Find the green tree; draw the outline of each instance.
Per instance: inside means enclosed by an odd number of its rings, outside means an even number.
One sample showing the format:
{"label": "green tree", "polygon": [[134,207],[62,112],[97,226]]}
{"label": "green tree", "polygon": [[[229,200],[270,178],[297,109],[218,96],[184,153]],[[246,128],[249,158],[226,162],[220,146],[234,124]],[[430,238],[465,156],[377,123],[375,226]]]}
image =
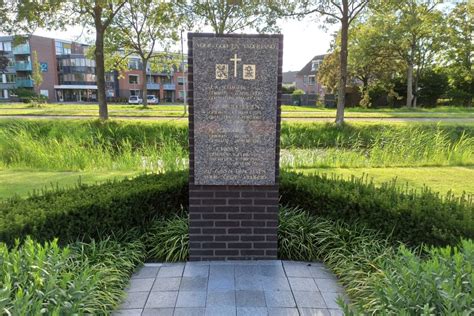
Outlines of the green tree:
{"label": "green tree", "polygon": [[39,64],[37,52],[36,50],[32,52],[32,77],[34,84],[36,90],[38,91],[43,81],[43,76],[40,63]]}
{"label": "green tree", "polygon": [[4,0],[0,4],[0,9],[5,10],[9,10],[7,14],[7,18],[2,24],[2,30],[6,31],[10,34],[26,33],[30,34],[39,27],[54,28],[61,28],[67,25],[81,25],[88,29],[92,24],[95,35],[94,55],[96,63],[96,74],[98,91],[99,113],[100,118],[104,120],[108,119],[108,112],[105,89],[104,39],[107,30],[120,10],[128,0],[53,0],[31,1]]}
{"label": "green tree", "polygon": [[[290,3],[283,1],[283,5],[279,6],[280,10],[286,6],[290,12],[285,15],[290,16],[302,17],[309,15],[318,14],[326,17],[326,22],[331,23],[340,23],[340,49],[338,53],[339,63],[338,93],[336,119],[336,123],[340,124],[344,123],[344,118],[345,96],[348,74],[348,51],[349,29],[351,24],[368,5],[369,0],[303,0]],[[282,10],[279,14],[284,14]]]}
{"label": "green tree", "polygon": [[179,1],[177,2],[185,14],[189,16],[198,24],[203,24],[211,27],[216,34],[225,34],[232,33],[243,30],[254,30],[260,33],[278,30],[276,22],[279,17],[278,11],[272,10],[271,3],[266,1],[240,0],[192,0],[188,1]]}
{"label": "green tree", "polygon": [[[106,50],[113,56],[112,62],[115,68],[122,68],[127,67],[126,63],[129,55],[138,55],[142,61],[143,93],[143,106],[147,107],[147,70],[161,68],[160,70],[170,70],[176,63],[175,55],[168,52],[170,45],[174,44],[178,39],[178,30],[184,20],[178,13],[175,5],[169,2],[165,2],[160,0],[128,0],[122,10],[118,13],[107,34],[106,43]],[[162,50],[161,52],[155,52],[158,48]],[[114,55],[114,51],[119,53]],[[121,62],[125,60],[125,65]]]}
{"label": "green tree", "polygon": [[447,19],[446,38],[444,45],[443,64],[449,77],[449,81],[451,88],[451,94],[454,98],[462,100],[464,106],[471,107],[474,94],[474,70],[473,66],[474,62],[474,46],[472,38],[474,31],[474,25],[473,21],[474,15],[474,3],[459,3],[449,14]]}
{"label": "green tree", "polygon": [[374,8],[374,14],[371,18],[373,24],[379,31],[379,43],[384,45],[382,49],[388,54],[395,56],[405,64],[406,68],[407,87],[406,104],[407,107],[416,107],[417,98],[418,82],[424,71],[424,70],[432,66],[435,55],[439,51],[442,37],[443,27],[442,13],[437,8],[438,0],[390,0],[378,3]]}

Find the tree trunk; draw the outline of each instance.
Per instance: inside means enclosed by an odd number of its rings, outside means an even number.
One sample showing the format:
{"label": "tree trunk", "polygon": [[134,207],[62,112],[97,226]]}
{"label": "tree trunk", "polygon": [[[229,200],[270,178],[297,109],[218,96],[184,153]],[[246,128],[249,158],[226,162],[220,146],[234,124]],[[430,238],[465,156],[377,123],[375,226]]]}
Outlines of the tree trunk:
{"label": "tree trunk", "polygon": [[104,55],[104,35],[105,31],[100,25],[99,28],[96,20],[96,35],[95,48],[96,70],[97,92],[98,101],[99,105],[99,116],[101,120],[108,120],[108,110],[106,96],[105,70]]}
{"label": "tree trunk", "polygon": [[413,59],[411,55],[409,58],[407,70],[407,89],[406,104],[407,108],[412,106],[413,96],[413,76],[414,70]]}
{"label": "tree trunk", "polygon": [[348,11],[347,0],[343,0],[343,16],[341,20],[341,40],[340,63],[340,74],[338,90],[338,97],[336,117],[336,124],[340,125],[344,123],[344,116],[345,98],[347,78],[347,70],[348,48],[348,30],[349,26]]}
{"label": "tree trunk", "polygon": [[142,58],[142,63],[143,67],[142,71],[143,79],[143,84],[142,91],[143,97],[142,95],[143,103],[143,107],[145,107],[146,108],[148,104],[147,101],[147,60],[144,58]]}

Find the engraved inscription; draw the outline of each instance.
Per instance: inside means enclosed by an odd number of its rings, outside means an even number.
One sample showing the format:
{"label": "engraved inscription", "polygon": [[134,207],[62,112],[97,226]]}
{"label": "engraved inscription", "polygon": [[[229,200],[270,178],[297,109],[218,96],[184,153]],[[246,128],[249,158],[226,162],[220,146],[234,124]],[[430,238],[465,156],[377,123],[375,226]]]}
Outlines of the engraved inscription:
{"label": "engraved inscription", "polygon": [[194,113],[194,183],[200,185],[275,185],[277,102],[278,54],[278,38],[236,38],[214,37],[195,37],[193,41]]}

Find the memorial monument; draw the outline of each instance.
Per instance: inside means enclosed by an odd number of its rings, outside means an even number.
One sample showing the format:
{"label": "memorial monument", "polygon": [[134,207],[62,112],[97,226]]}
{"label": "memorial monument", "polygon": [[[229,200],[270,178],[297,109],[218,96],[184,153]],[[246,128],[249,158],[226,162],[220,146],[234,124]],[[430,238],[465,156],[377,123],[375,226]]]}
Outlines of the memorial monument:
{"label": "memorial monument", "polygon": [[282,72],[282,35],[223,35],[196,33],[188,33],[188,85],[190,164],[189,193],[190,235],[190,260],[273,259],[277,258],[279,143],[281,114],[280,107]]}

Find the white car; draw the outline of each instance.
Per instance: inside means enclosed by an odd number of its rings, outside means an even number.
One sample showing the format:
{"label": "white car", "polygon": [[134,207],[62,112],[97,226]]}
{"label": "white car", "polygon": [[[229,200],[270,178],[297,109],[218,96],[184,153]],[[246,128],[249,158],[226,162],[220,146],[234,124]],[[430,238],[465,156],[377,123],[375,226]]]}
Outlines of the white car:
{"label": "white car", "polygon": [[159,99],[156,96],[152,95],[148,95],[147,98],[147,104],[157,104],[159,103]]}
{"label": "white car", "polygon": [[136,96],[130,96],[128,100],[128,103],[131,104],[141,104],[143,101],[140,97]]}

